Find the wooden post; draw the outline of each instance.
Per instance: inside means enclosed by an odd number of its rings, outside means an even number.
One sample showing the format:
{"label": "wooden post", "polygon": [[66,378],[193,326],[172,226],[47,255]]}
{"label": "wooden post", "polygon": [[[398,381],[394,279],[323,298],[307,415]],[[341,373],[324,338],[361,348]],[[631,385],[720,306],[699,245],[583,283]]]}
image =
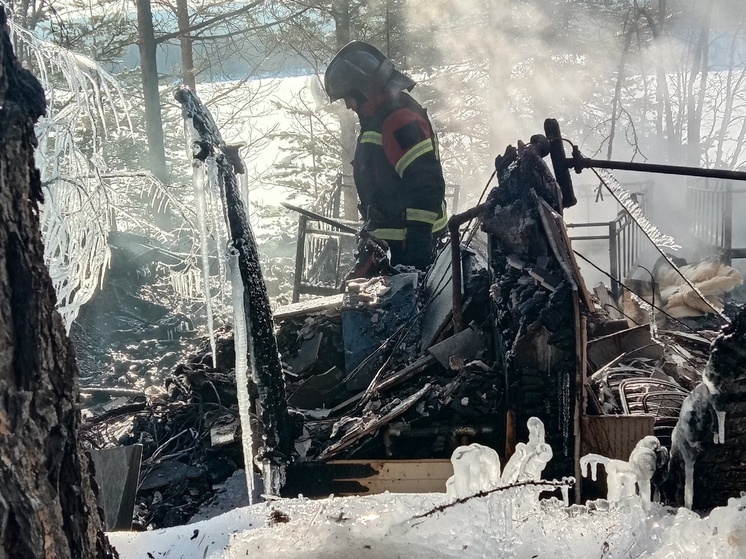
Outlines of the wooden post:
{"label": "wooden post", "polygon": [[305,233],[307,226],[308,218],[301,214],[299,217],[296,250],[294,281],[292,300],[293,304],[299,302],[303,276],[303,269],[305,265]]}
{"label": "wooden post", "polygon": [[[284,379],[269,300],[259,261],[257,244],[249,223],[242,195],[234,170],[234,164],[209,111],[203,106],[195,93],[188,88],[182,87],[176,90],[175,97],[182,105],[182,112],[185,119],[191,119],[198,136],[196,143],[199,151],[194,157],[203,161],[213,156],[218,167],[224,197],[229,230],[233,245],[239,253],[238,264],[244,287],[244,310],[249,338],[248,355],[257,392],[261,423],[263,427],[262,440],[257,459],[270,466],[284,467],[289,462],[292,443],[292,437],[286,400]],[[265,493],[278,493],[280,488],[275,480],[269,480],[264,476]]]}

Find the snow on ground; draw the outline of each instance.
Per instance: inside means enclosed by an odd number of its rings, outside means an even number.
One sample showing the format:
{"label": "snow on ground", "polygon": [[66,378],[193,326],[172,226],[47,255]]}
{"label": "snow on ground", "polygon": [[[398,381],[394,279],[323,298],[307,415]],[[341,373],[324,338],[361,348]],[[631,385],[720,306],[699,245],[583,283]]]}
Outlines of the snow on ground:
{"label": "snow on ground", "polygon": [[[475,444],[455,450],[452,459],[454,475],[448,480],[443,493],[415,494],[390,494],[310,500],[305,498],[269,500],[249,507],[238,508],[212,518],[184,526],[142,533],[111,533],[109,537],[123,559],[149,557],[229,559],[243,557],[310,559],[383,558],[430,559],[463,557],[470,558],[560,559],[564,558],[593,559],[630,558],[675,559],[693,558],[742,559],[746,556],[746,494],[702,518],[684,508],[676,511],[645,501],[633,493],[619,494],[615,503],[601,500],[571,507],[555,498],[538,500],[542,490],[557,490],[557,482],[543,482],[539,476],[552,452],[544,442],[543,426],[537,418],[531,418],[537,425],[534,434],[508,462],[501,475],[500,459],[494,450]],[[234,484],[227,497],[245,496],[246,489]],[[567,482],[559,483],[567,499]],[[619,482],[608,478],[610,489]]]}
{"label": "snow on ground", "polygon": [[538,501],[526,487],[496,493],[445,509],[425,518],[415,518],[453,501],[444,494],[386,494],[363,497],[331,497],[323,500],[283,499],[234,510],[207,521],[158,531],[139,533],[110,533],[109,538],[123,559],[158,558],[209,558],[214,559],[247,557],[309,559],[378,558],[433,559],[442,558],[476,558],[557,559],[570,557],[580,559],[644,558],[655,559],[743,559],[746,555],[746,497],[731,500],[728,506],[716,509],[707,517],[701,518],[687,509],[675,511],[654,505],[650,513],[645,513],[636,497],[621,503],[591,502],[586,506],[566,506],[556,499]]}

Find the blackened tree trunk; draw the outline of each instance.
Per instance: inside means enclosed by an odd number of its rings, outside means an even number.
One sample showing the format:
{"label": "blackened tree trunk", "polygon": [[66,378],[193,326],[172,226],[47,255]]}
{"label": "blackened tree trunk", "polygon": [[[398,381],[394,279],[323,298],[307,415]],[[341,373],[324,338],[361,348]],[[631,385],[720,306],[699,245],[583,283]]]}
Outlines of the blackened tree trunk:
{"label": "blackened tree trunk", "polygon": [[51,280],[43,261],[43,247],[40,234],[38,203],[42,201],[40,177],[34,161],[34,123],[45,111],[44,93],[38,81],[18,63],[12,51],[4,8],[0,4],[0,286],[0,467],[0,556],[18,558],[103,558],[116,556],[103,532],[103,522],[95,501],[92,475],[78,436],[80,420],[77,398],[77,368],[72,347],[55,306],[56,299]]}
{"label": "blackened tree trunk", "polygon": [[231,149],[226,146],[211,115],[194,92],[184,86],[175,91],[175,97],[182,106],[182,113],[185,119],[191,120],[198,137],[194,144],[200,148],[194,157],[204,162],[210,157],[214,157],[226,203],[226,214],[232,242],[239,255],[238,264],[244,288],[244,314],[249,335],[248,358],[256,385],[256,391],[262,430],[262,439],[257,458],[265,467],[264,488],[265,493],[278,495],[284,480],[284,469],[290,460],[294,436],[286,401],[285,384],[266,285],[262,275],[256,239],[250,226],[247,213],[236,177],[235,169],[242,165]]}

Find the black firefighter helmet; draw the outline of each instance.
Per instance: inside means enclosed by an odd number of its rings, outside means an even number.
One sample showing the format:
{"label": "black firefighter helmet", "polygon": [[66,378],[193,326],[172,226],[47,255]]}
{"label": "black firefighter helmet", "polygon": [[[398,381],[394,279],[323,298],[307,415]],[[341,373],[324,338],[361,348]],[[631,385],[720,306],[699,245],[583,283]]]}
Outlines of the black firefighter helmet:
{"label": "black firefighter helmet", "polygon": [[395,69],[394,64],[380,51],[376,47],[361,41],[352,41],[342,48],[335,56],[326,69],[324,81],[325,89],[331,101],[335,101],[347,95],[357,92],[367,99],[372,97],[385,88],[394,91],[411,90],[417,82]]}

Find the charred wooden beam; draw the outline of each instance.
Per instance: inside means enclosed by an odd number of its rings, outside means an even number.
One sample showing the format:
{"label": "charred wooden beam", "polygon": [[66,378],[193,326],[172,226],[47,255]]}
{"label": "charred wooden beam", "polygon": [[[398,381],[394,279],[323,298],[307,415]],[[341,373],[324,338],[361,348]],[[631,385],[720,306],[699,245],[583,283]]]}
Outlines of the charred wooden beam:
{"label": "charred wooden beam", "polygon": [[277,342],[273,330],[274,325],[267,291],[260,265],[256,239],[250,226],[235,170],[238,165],[236,150],[227,148],[211,115],[194,92],[184,86],[175,91],[175,97],[181,104],[184,118],[191,120],[198,135],[194,157],[204,162],[210,156],[214,157],[218,167],[222,190],[225,199],[226,215],[233,245],[239,254],[238,263],[244,287],[244,312],[249,333],[249,349],[260,407],[259,412],[263,431],[262,442],[257,459],[275,464],[283,464],[289,461],[293,439],[285,392],[285,385]]}
{"label": "charred wooden beam", "polygon": [[[557,210],[562,207],[563,192],[543,159],[541,144],[518,145],[513,162],[499,173],[499,185],[489,194],[481,228],[489,235],[489,263],[493,284],[490,289],[495,320],[494,334],[498,359],[506,380],[506,402],[499,415],[514,417],[517,432],[509,435],[520,440],[528,436],[525,427],[530,416],[537,416],[547,428],[547,441],[555,451],[548,468],[549,476],[574,475],[574,459],[577,454],[575,437],[577,433],[578,373],[582,360],[578,359],[577,306],[578,286],[581,282],[576,268],[571,261]],[[530,272],[541,269],[540,282]],[[546,278],[559,279],[550,286]]]}

